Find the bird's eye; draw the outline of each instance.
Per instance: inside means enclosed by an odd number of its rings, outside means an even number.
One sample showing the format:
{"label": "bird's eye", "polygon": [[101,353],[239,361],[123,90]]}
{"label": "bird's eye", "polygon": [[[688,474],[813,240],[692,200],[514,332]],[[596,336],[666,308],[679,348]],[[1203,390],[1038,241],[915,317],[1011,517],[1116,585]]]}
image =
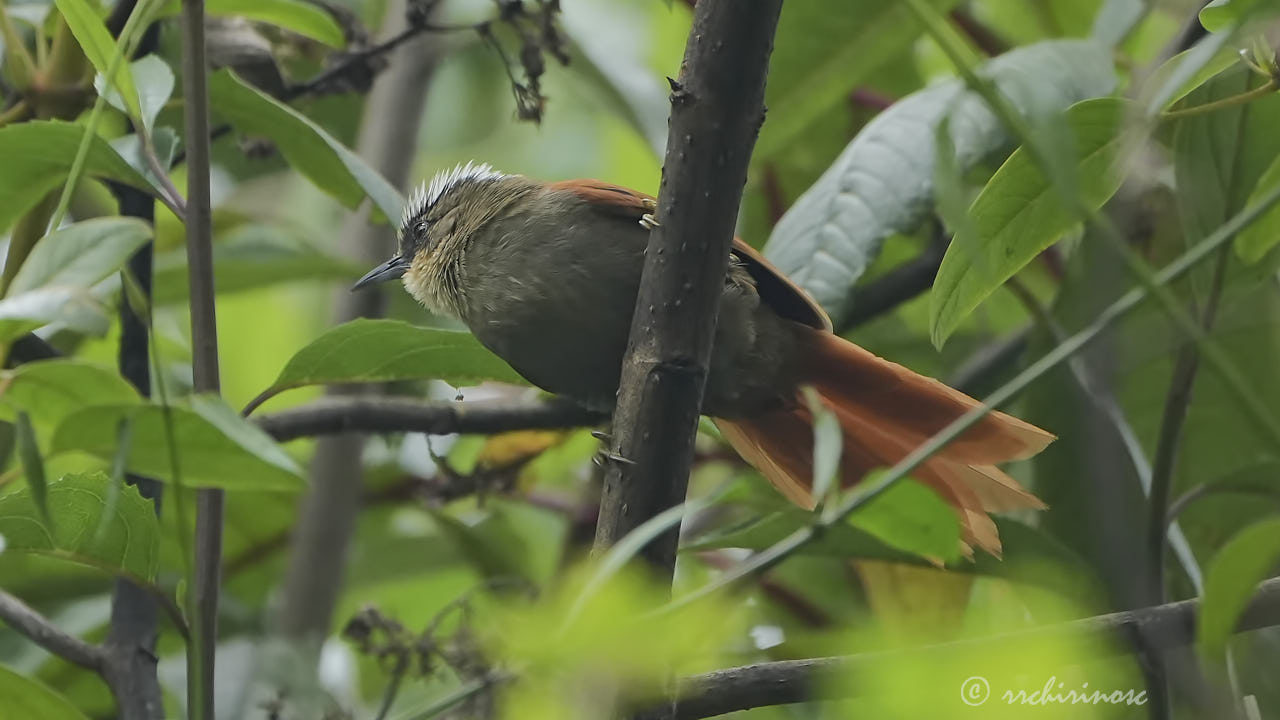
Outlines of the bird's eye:
{"label": "bird's eye", "polygon": [[424,221],[419,221],[417,224],[415,229],[420,236],[424,236],[427,234],[428,224]]}

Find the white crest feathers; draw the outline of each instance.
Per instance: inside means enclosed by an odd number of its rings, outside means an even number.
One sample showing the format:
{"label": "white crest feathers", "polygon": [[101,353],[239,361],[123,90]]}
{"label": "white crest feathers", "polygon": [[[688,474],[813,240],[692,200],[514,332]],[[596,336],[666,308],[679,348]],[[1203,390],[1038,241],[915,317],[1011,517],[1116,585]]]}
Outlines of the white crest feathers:
{"label": "white crest feathers", "polygon": [[430,181],[422,183],[414,190],[404,208],[400,223],[401,230],[414,219],[424,213],[452,188],[464,182],[490,180],[505,177],[504,173],[496,170],[486,163],[467,162],[456,166],[451,170],[440,171]]}

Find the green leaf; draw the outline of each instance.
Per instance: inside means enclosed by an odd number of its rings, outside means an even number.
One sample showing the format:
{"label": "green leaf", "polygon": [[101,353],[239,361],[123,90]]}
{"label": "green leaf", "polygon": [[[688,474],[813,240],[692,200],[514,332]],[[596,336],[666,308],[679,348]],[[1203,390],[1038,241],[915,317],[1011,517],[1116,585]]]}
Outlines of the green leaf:
{"label": "green leaf", "polygon": [[22,469],[33,503],[38,511],[42,520],[49,523],[48,490],[43,461],[31,422],[28,414],[20,411],[17,415],[15,426],[15,441]]}
{"label": "green leaf", "polygon": [[[0,173],[0,229],[6,228],[50,191],[59,187],[66,178],[84,132],[81,126],[60,121],[34,120],[0,127],[0,158],[4,158],[4,172]],[[134,170],[101,138],[93,137],[85,166],[85,174],[95,178],[115,180],[143,190],[152,190],[147,180]]]}
{"label": "green leaf", "polygon": [[[1280,156],[1280,135],[1274,131],[1280,121],[1280,95],[1272,95],[1249,103],[1225,108],[1214,112],[1179,119],[1174,127],[1173,158],[1179,211],[1188,243],[1193,243],[1209,235],[1228,218],[1245,207],[1252,191],[1260,186],[1275,158]],[[1188,96],[1188,105],[1201,105],[1241,94],[1265,82],[1242,65],[1220,74]],[[1254,223],[1271,223],[1275,212],[1269,212]],[[1254,236],[1247,239],[1250,248],[1258,239]]]}
{"label": "green leaf", "polygon": [[107,321],[100,301],[85,289],[68,287],[47,287],[0,299],[0,343],[5,343],[40,327],[57,323],[84,334],[98,335],[105,333]]}
{"label": "green leaf", "polygon": [[[281,283],[314,280],[342,280],[348,282],[366,269],[344,259],[331,255],[321,248],[293,240],[273,227],[262,225],[252,225],[240,229],[217,242],[213,248],[215,289],[217,293],[229,293]],[[185,250],[179,250],[158,256],[155,261],[153,301],[156,305],[186,301],[189,277]]]}
{"label": "green leaf", "polygon": [[294,355],[276,380],[260,397],[264,399],[286,389],[308,385],[373,382],[424,379],[437,379],[459,387],[488,381],[527,384],[514,370],[484,347],[469,333],[426,328],[392,320],[357,319],[329,330]]}
{"label": "green leaf", "polygon": [[318,186],[348,207],[355,208],[367,195],[386,218],[398,218],[404,199],[382,176],[311,120],[294,109],[247,85],[228,70],[220,70],[210,76],[210,94],[213,110],[237,128],[240,132],[265,136],[274,142],[289,163]]}
{"label": "green leaf", "polygon": [[[779,21],[766,91],[766,104],[770,111],[754,152],[757,159],[766,159],[783,151],[817,119],[846,97],[851,90],[873,79],[876,71],[906,49],[921,34],[921,27],[909,10],[900,3],[880,0],[844,0],[840,12],[832,13],[830,4],[819,0],[801,0],[785,4]],[[927,0],[942,12],[959,3],[954,0]]]}
{"label": "green leaf", "polygon": [[[167,63],[157,55],[151,54],[133,62],[130,66],[130,71],[137,87],[139,107],[138,112],[144,128],[149,131],[153,128],[155,118],[171,97],[175,87],[175,75]],[[130,112],[122,103],[119,94],[114,91],[106,96],[109,103],[123,112]],[[104,92],[105,86],[103,75],[98,75],[95,79],[95,88],[100,94]]]}
{"label": "green leaf", "polygon": [[1220,655],[1223,651],[1228,637],[1233,633],[1236,623],[1260,581],[1266,578],[1280,560],[1280,519],[1273,518],[1259,522],[1242,530],[1217,552],[1208,569],[1198,624],[1197,639],[1203,650],[1213,656]]}
{"label": "green leaf", "polygon": [[[1280,241],[1280,208],[1273,208],[1239,233],[1234,242],[1235,250],[1241,259],[1250,264],[1258,262]],[[1280,184],[1280,157],[1277,157],[1263,174],[1246,204],[1252,204],[1268,193],[1274,191]]]}
{"label": "green leaf", "polygon": [[[5,538],[6,552],[26,552],[53,556],[116,573],[122,572],[147,581],[154,579],[159,557],[159,524],[152,505],[131,486],[123,488],[110,516],[104,518],[111,481],[104,473],[66,475],[48,486],[49,522],[44,521],[29,490],[24,488],[0,498],[0,535]],[[99,542],[94,542],[99,521],[106,525]]]}
{"label": "green leaf", "polygon": [[[931,296],[931,333],[934,344],[940,348],[947,338],[984,299],[1082,220],[1026,149],[1020,148],[1003,164],[974,201],[969,210],[970,231],[956,234],[941,263]],[[1081,102],[1068,110],[1066,119],[1074,137],[1075,171],[1080,204],[1092,210],[1101,207],[1117,190],[1123,177],[1118,164],[1124,117],[1132,109],[1127,102],[1110,97]]]}
{"label": "green leaf", "polygon": [[1199,17],[1201,24],[1209,31],[1215,33],[1229,30],[1255,18],[1265,12],[1275,13],[1277,9],[1276,3],[1266,0],[1213,0],[1201,10]]}
{"label": "green leaf", "polygon": [[14,278],[9,293],[15,295],[45,287],[67,287],[87,289],[118,271],[136,251],[152,237],[151,225],[137,219],[122,217],[107,217],[82,221],[58,230],[39,241]]}
{"label": "green leaf", "polygon": [[[895,483],[886,491],[849,516],[848,523],[864,531],[889,546],[927,558],[950,562],[958,558],[960,553],[960,526],[954,510],[935,492],[923,484],[910,480],[903,480]],[[876,483],[880,473],[871,473],[866,480],[868,486]]]}
{"label": "green leaf", "polygon": [[5,708],[5,717],[24,720],[90,720],[72,702],[52,689],[40,682],[0,665],[0,697],[4,698]]}
{"label": "green leaf", "polygon": [[1239,61],[1239,56],[1234,46],[1228,42],[1230,37],[1226,35],[1214,34],[1201,39],[1195,46],[1176,55],[1161,65],[1143,85],[1152,91],[1145,105],[1148,115],[1152,117],[1176,103],[1213,77]]}
{"label": "green leaf", "polygon": [[[190,487],[212,487],[234,490],[298,491],[302,488],[301,471],[289,455],[260,430],[217,399],[198,396],[190,399],[190,405],[170,407],[170,411],[182,483]],[[118,423],[125,418],[133,418],[132,441],[127,465],[131,472],[173,482],[173,469],[165,427],[166,413],[162,406],[130,404],[89,407],[69,415],[56,429],[52,444],[52,452],[83,451],[109,462],[116,455]]]}
{"label": "green leaf", "polygon": [[[216,16],[237,16],[287,29],[335,48],[345,47],[345,38],[342,30],[331,15],[315,5],[295,0],[207,0],[205,7],[206,14]],[[181,3],[177,0],[171,0],[158,11],[158,18],[177,16],[181,11]]]}
{"label": "green leaf", "polygon": [[86,0],[55,0],[56,4],[84,53],[97,72],[104,76],[111,70],[113,59],[117,60],[111,86],[120,95],[130,117],[141,118],[142,114],[138,95],[128,63],[118,59],[119,50],[102,18]]}
{"label": "green leaf", "polygon": [[116,404],[122,405],[140,402],[140,398],[133,388],[114,368],[77,359],[59,358],[23,364],[11,370],[0,371],[0,400],[10,407],[30,413],[34,425],[53,427],[68,415],[87,406]]}
{"label": "green leaf", "polygon": [[[766,256],[825,307],[839,326],[850,288],[875,257],[884,238],[914,229],[930,212],[935,156],[934,133],[943,116],[948,116],[959,169],[966,170],[1010,143],[1008,134],[983,101],[960,82],[950,80],[906,97],[868,123],[818,181],[796,202],[776,226],[766,247]],[[1021,113],[1045,116],[1058,112],[1081,100],[1109,94],[1116,84],[1109,50],[1093,41],[1049,41],[1012,51],[986,64],[979,72],[993,81]]]}

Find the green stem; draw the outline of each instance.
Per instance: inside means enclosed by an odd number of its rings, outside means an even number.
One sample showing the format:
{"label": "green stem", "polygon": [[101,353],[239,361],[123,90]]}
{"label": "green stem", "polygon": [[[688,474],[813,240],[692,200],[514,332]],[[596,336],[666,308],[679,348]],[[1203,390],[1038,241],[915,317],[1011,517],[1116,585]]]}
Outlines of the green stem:
{"label": "green stem", "polygon": [[30,107],[26,100],[20,100],[7,110],[0,113],[0,128],[10,123],[20,121],[26,118]]}
{"label": "green stem", "polygon": [[1280,89],[1280,80],[1271,77],[1265,84],[1243,93],[1207,103],[1179,109],[1166,111],[1160,115],[1161,119],[1166,121],[1198,116],[1248,103],[1266,96]]}
{"label": "green stem", "polygon": [[4,39],[6,66],[10,68],[14,87],[20,92],[25,92],[38,75],[38,65],[27,48],[20,35],[13,26],[6,12],[7,2],[0,0],[0,37]]}

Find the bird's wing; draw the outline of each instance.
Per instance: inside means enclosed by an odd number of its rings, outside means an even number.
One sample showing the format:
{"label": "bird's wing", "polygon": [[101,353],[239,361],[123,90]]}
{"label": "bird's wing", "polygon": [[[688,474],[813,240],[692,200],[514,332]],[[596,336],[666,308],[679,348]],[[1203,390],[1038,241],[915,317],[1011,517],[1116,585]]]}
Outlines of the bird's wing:
{"label": "bird's wing", "polygon": [[[758,293],[765,304],[782,317],[820,330],[832,331],[831,319],[814,300],[752,247],[735,236],[731,250],[756,283]],[[549,184],[550,189],[570,192],[605,211],[638,221],[643,215],[655,212],[657,202],[653,197],[624,187],[596,180],[569,180]]]}

